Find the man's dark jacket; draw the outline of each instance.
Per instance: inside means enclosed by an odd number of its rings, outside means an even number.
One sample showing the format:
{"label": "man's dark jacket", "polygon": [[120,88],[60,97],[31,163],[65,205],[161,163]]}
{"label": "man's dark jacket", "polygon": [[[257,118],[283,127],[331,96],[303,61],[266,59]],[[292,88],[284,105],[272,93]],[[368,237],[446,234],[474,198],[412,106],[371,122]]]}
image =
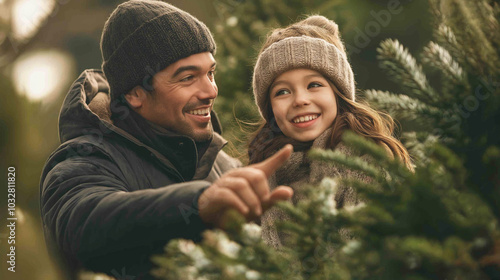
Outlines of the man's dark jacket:
{"label": "man's dark jacket", "polygon": [[[207,228],[201,220],[197,211],[197,200],[201,192],[225,172],[239,166],[239,162],[220,150],[226,143],[218,133],[214,133],[214,137],[199,159],[194,140],[187,137],[178,137],[173,140],[180,147],[158,151],[111,122],[109,108],[113,109],[115,104],[109,105],[108,85],[101,71],[87,69],[75,82],[65,100],[60,113],[59,126],[61,145],[49,158],[42,173],[40,190],[41,210],[45,236],[49,247],[55,248],[72,269],[83,268],[118,276],[124,271],[131,276],[145,275],[151,267],[150,255],[162,252],[164,246],[171,238],[200,239],[200,233]],[[115,106],[114,115],[125,120],[132,112],[126,107]],[[194,170],[188,179],[177,167],[191,166]],[[168,151],[176,151],[176,166],[169,158]],[[214,116],[212,122],[215,130],[220,127]],[[179,149],[187,150],[185,158],[179,155]]]}

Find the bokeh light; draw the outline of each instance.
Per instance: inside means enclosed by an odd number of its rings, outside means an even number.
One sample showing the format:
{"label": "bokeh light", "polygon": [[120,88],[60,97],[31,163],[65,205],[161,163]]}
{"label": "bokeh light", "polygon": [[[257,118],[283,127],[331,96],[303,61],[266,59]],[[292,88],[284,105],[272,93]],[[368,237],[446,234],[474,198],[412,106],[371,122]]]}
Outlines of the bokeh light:
{"label": "bokeh light", "polygon": [[32,101],[40,101],[49,102],[65,89],[70,78],[74,77],[74,62],[72,57],[65,53],[55,50],[49,50],[45,51],[39,51],[26,54],[19,58],[14,65],[13,70],[13,77],[14,83],[19,93],[24,94]]}
{"label": "bokeh light", "polygon": [[14,36],[17,40],[21,40],[26,39],[32,37],[37,30],[39,26],[47,16],[51,13],[53,9],[55,4],[55,0],[18,0],[14,2],[13,11],[13,30]]}

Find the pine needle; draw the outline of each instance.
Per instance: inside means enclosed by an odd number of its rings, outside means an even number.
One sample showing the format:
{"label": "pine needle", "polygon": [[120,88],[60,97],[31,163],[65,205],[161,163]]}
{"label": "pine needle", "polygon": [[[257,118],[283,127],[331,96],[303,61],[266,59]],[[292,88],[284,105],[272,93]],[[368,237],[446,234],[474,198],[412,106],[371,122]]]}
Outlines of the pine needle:
{"label": "pine needle", "polygon": [[418,99],[427,104],[435,104],[437,101],[437,96],[435,92],[429,84],[425,74],[424,74],[420,65],[418,65],[414,57],[410,54],[408,50],[401,45],[398,40],[387,39],[380,44],[380,46],[377,50],[379,54],[378,57],[381,61],[381,67],[387,70],[391,78],[401,83],[405,88],[409,89],[408,95]]}
{"label": "pine needle", "polygon": [[465,73],[462,68],[452,57],[448,51],[439,45],[431,41],[424,49],[423,58],[423,62],[427,64],[436,69],[441,70],[449,80],[453,83],[458,84],[467,85],[467,78]]}
{"label": "pine needle", "polygon": [[458,44],[457,40],[453,32],[450,27],[443,23],[435,30],[434,36],[439,44],[449,51],[452,57],[456,59],[460,64],[465,65],[467,62],[466,55],[463,50]]}
{"label": "pine needle", "polygon": [[337,163],[345,166],[349,168],[363,172],[370,176],[374,178],[380,178],[380,171],[376,168],[358,157],[349,157],[342,153],[337,151],[316,149],[312,149],[309,153],[310,158],[316,160],[320,160],[329,163]]}
{"label": "pine needle", "polygon": [[430,119],[442,118],[443,114],[441,110],[437,108],[419,101],[419,100],[403,94],[395,94],[387,91],[373,90],[366,90],[365,93],[366,98],[375,103],[381,109],[388,112],[391,115],[396,118],[401,118],[409,120],[416,120],[420,122],[428,123]]}

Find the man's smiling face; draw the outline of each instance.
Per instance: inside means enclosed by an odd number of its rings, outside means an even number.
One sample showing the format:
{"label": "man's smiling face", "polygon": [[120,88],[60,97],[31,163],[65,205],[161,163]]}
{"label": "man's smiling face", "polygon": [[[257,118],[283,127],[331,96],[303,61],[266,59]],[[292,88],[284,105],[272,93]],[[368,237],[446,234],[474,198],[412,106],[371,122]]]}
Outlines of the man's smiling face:
{"label": "man's smiling face", "polygon": [[192,55],[186,58],[180,60],[170,65],[161,71],[155,74],[152,81],[153,91],[144,95],[140,100],[140,107],[133,106],[140,115],[149,121],[173,132],[191,137],[196,141],[205,141],[211,138],[213,131],[210,112],[211,112],[214,100],[217,96],[218,90],[214,77],[215,67],[215,60],[213,56],[210,52],[205,52]]}

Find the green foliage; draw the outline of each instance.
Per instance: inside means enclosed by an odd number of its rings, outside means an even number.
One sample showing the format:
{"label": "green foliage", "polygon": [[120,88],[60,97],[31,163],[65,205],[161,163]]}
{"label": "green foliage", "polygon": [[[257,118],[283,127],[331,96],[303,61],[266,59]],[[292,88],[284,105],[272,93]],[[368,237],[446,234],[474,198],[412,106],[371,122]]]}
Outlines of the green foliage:
{"label": "green foliage", "polygon": [[[197,245],[189,243],[189,250],[183,249],[182,241],[173,241],[167,247],[167,254],[156,259],[159,266],[156,275],[164,279],[176,279],[174,274],[182,270],[190,272],[192,279],[413,279],[500,279],[500,128],[496,123],[500,118],[500,42],[499,11],[498,4],[490,1],[430,0],[436,19],[435,42],[431,42],[422,50],[422,65],[396,40],[384,40],[378,50],[382,68],[386,70],[391,79],[401,84],[403,94],[372,90],[366,91],[366,97],[380,108],[398,117],[419,123],[414,130],[404,132],[405,143],[414,159],[414,171],[410,171],[396,159],[387,156],[384,149],[356,134],[345,131],[342,142],[364,157],[349,157],[336,151],[311,150],[309,156],[313,159],[344,166],[367,176],[362,181],[352,178],[324,178],[319,186],[310,186],[307,198],[296,205],[281,202],[277,206],[292,218],[278,224],[278,229],[288,233],[291,241],[280,250],[275,251],[258,238],[245,239],[249,228],[259,231],[258,226],[244,223],[240,220],[225,233],[218,231],[207,231],[203,242]],[[355,189],[363,202],[355,206],[338,208],[333,197],[339,185],[349,186]],[[200,267],[200,251],[211,263]]]}
{"label": "green foliage", "polygon": [[235,212],[228,212],[233,224],[228,227],[227,233],[221,230],[205,231],[203,243],[196,245],[190,240],[177,240],[170,242],[166,248],[166,256],[153,256],[153,261],[158,264],[159,268],[154,270],[152,274],[161,279],[261,279],[261,275],[266,275],[266,279],[281,279],[281,275],[286,272],[289,262],[270,249],[261,239],[261,228],[255,224],[243,224],[244,220]]}
{"label": "green foliage", "polygon": [[[185,241],[171,242],[167,248],[167,255],[162,257],[161,279],[177,279],[174,273],[190,273],[196,278],[202,275],[211,279],[318,279],[490,279],[477,260],[487,253],[496,239],[500,238],[498,223],[488,206],[476,195],[465,188],[465,176],[455,176],[466,173],[462,160],[447,148],[439,144],[426,145],[429,152],[429,162],[424,165],[417,164],[415,174],[408,170],[397,161],[386,156],[381,148],[357,135],[346,133],[343,141],[354,149],[369,155],[377,165],[368,163],[360,164],[357,158],[346,159],[335,152],[313,150],[310,154],[313,159],[345,165],[362,172],[372,178],[367,183],[352,179],[336,180],[325,178],[317,188],[310,188],[309,199],[302,201],[295,207],[288,203],[280,203],[279,207],[293,218],[289,221],[281,224],[280,228],[290,233],[292,242],[279,252],[267,247],[257,234],[252,238],[247,237],[250,226],[258,233],[258,226],[249,224],[243,225],[247,229],[239,230],[237,226],[226,234],[219,231],[207,231],[203,242],[199,245]],[[338,183],[355,187],[365,203],[352,207],[337,209],[334,197]],[[351,239],[342,234],[342,230],[348,230]],[[237,267],[240,274],[232,274]],[[180,272],[177,266],[187,270]],[[181,246],[189,246],[189,251]]]}
{"label": "green foliage", "polygon": [[[416,123],[422,125],[426,124],[432,120],[439,119],[443,117],[442,111],[437,108],[424,103],[416,99],[403,94],[394,94],[390,92],[377,90],[367,90],[364,92],[366,98],[373,102],[379,104],[377,105],[385,110],[396,119],[404,119],[411,120]],[[416,119],[414,118],[415,114],[419,114],[423,118]]]}
{"label": "green foliage", "polygon": [[[498,147],[500,136],[500,129],[495,123],[500,117],[500,64],[497,59],[500,55],[498,12],[498,6],[490,6],[487,1],[432,0],[434,11],[437,18],[436,41],[440,43],[431,42],[423,49],[422,62],[439,74],[440,79],[432,87],[416,60],[397,41],[389,40],[382,43],[379,51],[382,67],[388,69],[388,73],[392,79],[400,82],[408,95],[418,100],[412,100],[406,95],[371,90],[367,92],[367,97],[379,107],[399,118],[418,121],[419,127],[413,132],[436,137],[465,161],[468,177],[468,187],[475,191],[488,202],[498,217],[500,217],[500,192],[494,182],[488,179],[498,171],[491,168],[484,168],[486,151],[493,147]],[[440,84],[440,90],[435,89]]]}
{"label": "green foliage", "polygon": [[418,65],[415,59],[397,40],[388,39],[383,42],[378,50],[382,68],[386,70],[393,79],[397,82],[402,82],[409,95],[425,103],[432,104],[436,98],[436,94],[429,84],[425,74],[424,74],[420,65]]}
{"label": "green foliage", "polygon": [[[356,250],[348,250],[347,254],[338,256],[337,260],[343,260],[353,279],[494,279],[492,275],[488,275],[479,264],[477,252],[487,252],[499,235],[498,222],[490,209],[477,195],[466,188],[465,168],[461,159],[449,149],[440,144],[426,145],[428,153],[428,162],[416,165],[415,174],[393,161],[380,159],[377,150],[363,149],[376,160],[377,167],[386,171],[386,175],[373,177],[373,181],[364,185],[352,180],[342,180],[341,183],[353,186],[364,199],[367,206],[346,217],[346,222],[342,226],[350,229],[356,243]],[[316,152],[312,154],[323,160],[338,161],[332,158],[328,159]],[[360,137],[357,144],[351,144],[354,149],[363,142]],[[349,140],[360,136],[346,135]],[[367,142],[365,148],[373,143]]]}

